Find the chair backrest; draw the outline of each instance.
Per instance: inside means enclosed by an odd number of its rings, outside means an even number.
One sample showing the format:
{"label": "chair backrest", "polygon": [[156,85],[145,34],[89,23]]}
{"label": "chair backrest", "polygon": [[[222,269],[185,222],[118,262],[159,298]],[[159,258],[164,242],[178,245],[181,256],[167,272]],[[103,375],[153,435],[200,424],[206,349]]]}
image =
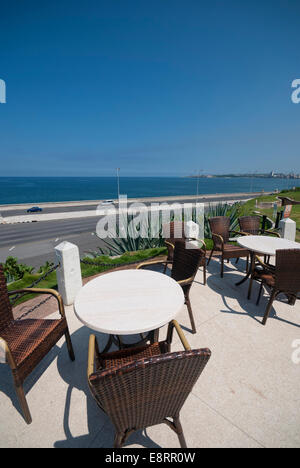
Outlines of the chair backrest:
{"label": "chair backrest", "polygon": [[140,429],[163,422],[163,418],[178,416],[185,401],[210,358],[211,353],[209,349],[195,350],[163,354],[148,358],[140,359],[134,362],[94,373],[89,378],[89,384],[91,391],[99,405],[109,416],[118,432],[123,432],[127,429]]}
{"label": "chair backrest", "polygon": [[6,282],[3,270],[3,267],[0,263],[0,330],[7,326],[13,321],[13,317],[12,308],[9,299]]}
{"label": "chair backrest", "polygon": [[276,251],[275,284],[275,289],[296,294],[300,293],[300,249],[282,249]]}
{"label": "chair backrest", "polygon": [[205,252],[198,248],[187,248],[189,243],[183,240],[177,240],[175,243],[175,247],[173,255],[173,262],[171,274],[171,277],[177,281],[187,279],[195,276],[198,270],[200,263],[204,256]]}
{"label": "chair backrest", "polygon": [[260,217],[258,216],[242,216],[244,217],[240,217],[238,221],[239,221],[240,230],[246,233],[253,235],[258,235],[260,231]]}
{"label": "chair backrest", "polygon": [[166,239],[174,240],[179,239],[185,239],[186,237],[184,231],[184,222],[180,221],[173,221],[169,223],[163,224],[162,229],[163,237]]}
{"label": "chair backrest", "polygon": [[226,244],[229,240],[230,234],[229,236],[230,224],[230,218],[226,216],[219,216],[217,217],[213,217],[208,219],[210,226],[211,232],[220,235],[223,239]]}

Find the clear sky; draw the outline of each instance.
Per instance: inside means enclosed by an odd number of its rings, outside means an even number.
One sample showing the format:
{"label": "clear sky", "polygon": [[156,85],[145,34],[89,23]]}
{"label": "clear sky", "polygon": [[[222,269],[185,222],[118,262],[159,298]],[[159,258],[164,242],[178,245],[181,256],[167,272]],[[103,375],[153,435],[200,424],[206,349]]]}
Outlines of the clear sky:
{"label": "clear sky", "polygon": [[0,176],[56,175],[67,176],[114,176],[116,167],[120,167],[123,175],[189,175],[201,170],[205,173],[281,171],[300,171],[300,104],[291,102],[292,81],[300,78],[300,0],[206,0],[138,0],[76,1],[56,0],[32,1],[0,0],[0,78],[6,82],[6,104],[0,104]]}

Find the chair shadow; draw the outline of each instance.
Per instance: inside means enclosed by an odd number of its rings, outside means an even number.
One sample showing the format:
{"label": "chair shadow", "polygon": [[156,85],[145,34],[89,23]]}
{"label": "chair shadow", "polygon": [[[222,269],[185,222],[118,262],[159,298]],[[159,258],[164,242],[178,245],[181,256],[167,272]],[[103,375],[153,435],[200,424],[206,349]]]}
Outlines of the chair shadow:
{"label": "chair shadow", "polygon": [[[239,264],[243,269],[244,273],[246,268],[246,261],[241,259],[236,265],[234,258],[232,263],[224,263],[224,278],[220,278],[219,267],[219,262],[214,262],[212,258],[209,268],[210,277],[208,277],[207,284],[212,290],[221,295],[226,310],[221,310],[221,312],[239,315],[244,315],[246,314],[254,320],[261,324],[263,319],[270,295],[264,289],[264,294],[261,298],[260,304],[257,307],[256,301],[259,291],[260,285],[257,281],[253,281],[252,293],[250,301],[247,299],[249,283],[249,279],[243,284],[237,287],[236,283],[241,280],[240,274],[235,273]],[[286,303],[288,302],[285,295],[279,295],[273,304],[268,320],[274,319],[293,326],[300,328],[300,325],[279,317],[278,316],[275,309],[277,300]],[[233,299],[237,300],[239,305],[245,312],[234,310],[228,303],[228,299]],[[228,277],[226,279],[226,272]]]}
{"label": "chair shadow", "polygon": [[[20,415],[23,420],[24,420],[23,414],[17,397],[12,376],[11,370],[8,364],[0,364],[0,391],[10,398],[12,404],[15,409]],[[56,344],[51,350],[25,380],[23,385],[25,396],[37,382],[50,365],[56,359],[60,352],[60,349]]]}
{"label": "chair shadow", "polygon": [[[66,360],[67,350],[66,344],[64,344],[58,356],[57,365],[60,376],[68,385],[65,402],[63,424],[65,436],[65,440],[59,440],[54,443],[54,447],[59,448],[87,448],[96,445],[103,448],[108,448],[113,447],[115,432],[114,428],[109,418],[97,405],[90,392],[87,381],[87,367],[88,343],[91,332],[87,327],[82,327],[72,334],[71,337],[76,358],[74,362],[69,362]],[[87,419],[87,434],[78,436],[72,434],[70,424],[72,392],[75,390],[79,391],[86,400],[86,411],[82,416],[83,420]],[[159,446],[149,437],[145,431],[138,431],[131,435],[125,445],[137,444],[147,448],[159,448]],[[96,336],[101,350],[105,347],[108,337],[102,333],[93,332]]]}

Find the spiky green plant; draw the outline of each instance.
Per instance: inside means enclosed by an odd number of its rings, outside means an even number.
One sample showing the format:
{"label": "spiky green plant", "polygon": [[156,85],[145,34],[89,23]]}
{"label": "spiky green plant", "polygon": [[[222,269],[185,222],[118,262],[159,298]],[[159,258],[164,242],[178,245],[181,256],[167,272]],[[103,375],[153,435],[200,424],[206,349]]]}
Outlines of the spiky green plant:
{"label": "spiky green plant", "polygon": [[[107,255],[114,256],[121,255],[126,252],[131,252],[153,248],[164,247],[163,229],[164,219],[161,211],[157,216],[154,223],[150,213],[144,218],[144,223],[134,223],[135,215],[127,213],[119,216],[123,216],[122,222],[116,226],[116,231],[109,237],[102,239],[104,247],[98,247],[98,251],[88,252],[91,256],[96,257],[100,255]],[[197,213],[195,206],[192,210],[191,215],[192,220],[200,225],[204,222],[205,233],[204,238],[211,238],[208,219],[214,216],[229,216],[231,220],[231,229],[236,229],[238,222],[239,210],[240,204],[229,205],[221,203],[217,205],[210,205],[204,215]],[[170,217],[170,221],[178,219],[185,219],[177,213],[171,212]]]}
{"label": "spiky green plant", "polygon": [[[98,247],[98,255],[120,255],[126,252],[130,252],[154,248],[163,247],[164,245],[164,240],[162,234],[162,227],[161,216],[158,217],[158,221],[156,224],[150,223],[150,213],[148,213],[147,220],[145,217],[143,223],[134,223],[135,216],[128,213],[121,215],[121,222],[116,224],[116,231],[113,233],[109,233],[108,237],[102,240],[104,247]],[[88,252],[94,256],[95,256],[95,252]]]}

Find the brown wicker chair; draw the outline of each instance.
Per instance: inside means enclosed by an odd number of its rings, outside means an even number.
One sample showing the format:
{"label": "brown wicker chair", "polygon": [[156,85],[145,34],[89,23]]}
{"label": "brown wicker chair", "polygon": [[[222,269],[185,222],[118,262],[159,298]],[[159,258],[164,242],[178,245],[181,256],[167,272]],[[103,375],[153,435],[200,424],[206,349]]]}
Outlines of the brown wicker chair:
{"label": "brown wicker chair", "polygon": [[[168,258],[167,256],[168,263],[172,263],[173,259],[174,249],[175,242],[179,240],[186,241],[195,241],[201,244],[201,248],[203,255],[199,263],[199,267],[203,267],[203,281],[205,286],[206,284],[206,246],[204,240],[200,239],[191,238],[186,236],[184,230],[184,222],[180,221],[174,221],[163,225],[163,235],[165,238],[165,244],[168,250]],[[164,272],[166,272],[167,264],[166,262]]]}
{"label": "brown wicker chair", "polygon": [[238,259],[242,257],[247,257],[247,269],[248,271],[249,258],[250,254],[248,250],[244,248],[230,244],[229,242],[230,234],[241,234],[236,231],[230,231],[230,218],[225,216],[220,216],[218,217],[210,218],[209,221],[213,242],[213,248],[210,255],[207,265],[209,265],[212,256],[215,251],[221,251],[221,277],[225,276],[224,275],[224,260],[234,258]]}
{"label": "brown wicker chair", "polygon": [[[104,354],[100,354],[95,336],[91,334],[89,344],[88,367],[87,373],[89,388],[98,405],[110,418],[116,430],[114,445],[115,449],[122,447],[128,437],[134,432],[156,424],[166,423],[178,436],[181,447],[186,448],[186,443],[179,417],[181,409],[192,389],[206,365],[211,355],[210,349],[203,349],[191,350],[177,322],[173,320],[169,326],[167,340],[141,347]],[[170,352],[170,346],[174,327],[175,327],[186,351],[176,352]]]}
{"label": "brown wicker chair", "polygon": [[[261,220],[260,216],[244,216],[239,218],[239,222],[240,230],[242,230],[238,233],[241,235],[273,235],[279,238],[281,237],[279,233],[275,231],[269,230],[262,230],[260,226],[261,222]],[[265,263],[269,263],[270,259],[270,257],[265,255],[264,257],[264,261]]]}
{"label": "brown wicker chair", "polygon": [[142,268],[146,266],[158,264],[172,264],[171,277],[177,281],[182,287],[185,297],[185,303],[187,306],[192,329],[192,333],[196,334],[196,328],[191,305],[189,296],[190,290],[202,259],[206,251],[198,248],[196,249],[186,248],[186,241],[181,240],[177,240],[173,246],[173,260],[165,260],[145,262],[137,266],[137,269]]}
{"label": "brown wicker chair", "polygon": [[257,235],[264,234],[273,235],[279,237],[280,237],[280,234],[275,231],[269,230],[265,230],[263,231],[260,226],[261,224],[261,220],[260,216],[244,216],[239,218],[239,224],[241,232],[238,234],[243,235]]}
{"label": "brown wicker chair", "polygon": [[253,275],[253,279],[260,281],[261,285],[256,304],[259,305],[260,300],[264,286],[270,287],[271,291],[270,299],[266,309],[262,323],[265,325],[269,316],[273,303],[279,293],[283,293],[288,296],[290,304],[294,304],[298,297],[300,290],[300,249],[288,249],[284,250],[276,250],[276,258],[275,267],[264,263],[257,257],[258,266],[255,269]]}
{"label": "brown wicker chair", "polygon": [[[23,385],[25,379],[58,341],[64,334],[66,339],[68,349],[71,360],[75,359],[64,310],[64,306],[61,297],[55,290],[30,288],[9,292],[8,293],[2,265],[0,265],[0,345],[4,351],[6,360],[11,369],[18,400],[22,409],[25,421],[30,424],[32,420],[24,392]],[[30,319],[14,320],[12,309],[8,296],[17,293],[29,293],[46,294],[54,296],[57,300],[61,318],[56,320],[44,319]]]}

